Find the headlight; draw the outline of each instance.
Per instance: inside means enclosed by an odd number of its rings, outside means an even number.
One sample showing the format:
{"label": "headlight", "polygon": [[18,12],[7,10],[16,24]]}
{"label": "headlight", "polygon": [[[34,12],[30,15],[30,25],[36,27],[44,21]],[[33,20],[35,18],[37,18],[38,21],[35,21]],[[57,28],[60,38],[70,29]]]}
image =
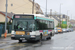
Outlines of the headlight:
{"label": "headlight", "polygon": [[15,34],[15,32],[16,31],[12,30],[11,34]]}
{"label": "headlight", "polygon": [[28,35],[30,35],[29,31],[27,34]]}

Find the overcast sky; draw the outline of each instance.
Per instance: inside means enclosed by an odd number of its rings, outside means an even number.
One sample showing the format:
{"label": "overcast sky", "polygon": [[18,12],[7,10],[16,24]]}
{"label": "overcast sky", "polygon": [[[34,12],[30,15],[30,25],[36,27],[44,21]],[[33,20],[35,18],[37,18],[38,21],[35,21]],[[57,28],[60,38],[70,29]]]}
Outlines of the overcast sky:
{"label": "overcast sky", "polygon": [[[67,16],[67,10],[68,12],[68,16],[70,16],[70,18],[75,19],[75,0],[47,0],[47,13],[48,11],[49,13],[51,8],[53,13],[54,11],[55,13],[55,11],[59,13],[60,11],[60,3],[61,5],[61,12],[62,14],[66,14]],[[46,10],[46,0],[35,0],[36,3],[40,3],[39,4],[43,12],[45,12]]]}

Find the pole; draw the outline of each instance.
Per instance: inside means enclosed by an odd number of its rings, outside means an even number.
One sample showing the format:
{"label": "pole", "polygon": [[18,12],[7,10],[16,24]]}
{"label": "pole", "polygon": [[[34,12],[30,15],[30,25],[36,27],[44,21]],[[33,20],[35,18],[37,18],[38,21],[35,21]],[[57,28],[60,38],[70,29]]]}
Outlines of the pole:
{"label": "pole", "polygon": [[50,9],[50,19],[52,16],[52,9]]}
{"label": "pole", "polygon": [[55,16],[56,18],[56,13],[57,13],[55,10]]}
{"label": "pole", "polygon": [[6,39],[7,29],[7,19],[8,21],[7,16],[7,9],[8,3],[7,5],[8,0],[6,0],[6,6],[5,4],[6,8],[6,12],[5,21],[5,37]]}
{"label": "pole", "polygon": [[60,15],[59,13],[60,16],[59,27],[61,27],[61,19],[62,21],[61,14],[61,3],[60,5]]}
{"label": "pole", "polygon": [[71,20],[72,18],[72,13],[71,15]]}
{"label": "pole", "polygon": [[33,1],[32,12],[33,15],[34,13],[34,0]]}
{"label": "pole", "polygon": [[68,27],[68,11],[70,10],[67,10],[67,21],[66,19],[67,23],[67,29]]}
{"label": "pole", "polygon": [[45,15],[47,16],[47,0],[46,1],[46,11]]}

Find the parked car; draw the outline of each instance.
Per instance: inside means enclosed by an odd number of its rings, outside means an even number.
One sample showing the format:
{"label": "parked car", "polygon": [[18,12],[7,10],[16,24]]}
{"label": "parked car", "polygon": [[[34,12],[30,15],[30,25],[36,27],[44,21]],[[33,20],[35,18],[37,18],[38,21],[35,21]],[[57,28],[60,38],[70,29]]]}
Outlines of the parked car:
{"label": "parked car", "polygon": [[70,30],[70,31],[74,31],[71,27]]}
{"label": "parked car", "polygon": [[67,32],[67,29],[65,28],[62,29],[63,32]]}
{"label": "parked car", "polygon": [[62,28],[57,28],[58,32],[60,33],[64,32],[62,30]]}
{"label": "parked car", "polygon": [[71,29],[67,28],[67,32],[70,32],[70,30]]}
{"label": "parked car", "polygon": [[55,35],[56,34],[58,34],[58,32],[57,28],[54,28]]}
{"label": "parked car", "polygon": [[69,28],[68,27],[67,32],[75,31],[71,28]]}

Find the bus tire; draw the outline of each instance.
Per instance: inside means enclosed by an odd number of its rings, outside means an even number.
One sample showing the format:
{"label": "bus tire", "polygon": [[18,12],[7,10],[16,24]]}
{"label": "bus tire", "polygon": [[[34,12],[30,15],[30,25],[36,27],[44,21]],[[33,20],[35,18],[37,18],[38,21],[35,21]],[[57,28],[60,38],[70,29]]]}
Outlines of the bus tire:
{"label": "bus tire", "polygon": [[51,37],[48,38],[51,39]]}
{"label": "bus tire", "polygon": [[51,31],[49,38],[50,40],[52,36],[52,32]]}
{"label": "bus tire", "polygon": [[52,31],[50,34],[50,37],[52,37]]}
{"label": "bus tire", "polygon": [[47,40],[49,39],[45,37],[45,40]]}
{"label": "bus tire", "polygon": [[19,42],[22,42],[22,40],[19,40]]}
{"label": "bus tire", "polygon": [[42,32],[40,35],[40,42],[42,39]]}

